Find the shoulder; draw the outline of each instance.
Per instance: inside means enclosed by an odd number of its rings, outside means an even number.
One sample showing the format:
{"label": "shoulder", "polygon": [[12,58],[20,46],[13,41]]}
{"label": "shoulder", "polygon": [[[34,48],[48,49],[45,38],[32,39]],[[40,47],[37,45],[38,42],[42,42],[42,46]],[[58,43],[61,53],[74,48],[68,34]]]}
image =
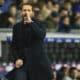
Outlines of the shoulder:
{"label": "shoulder", "polygon": [[22,22],[20,22],[16,23],[13,27],[13,29],[16,29],[20,27],[21,23]]}
{"label": "shoulder", "polygon": [[43,21],[38,20],[34,20],[33,23],[35,23],[39,26],[42,27],[40,26],[45,26],[46,23]]}
{"label": "shoulder", "polygon": [[40,23],[42,22],[36,19],[33,19],[33,23],[41,24]]}

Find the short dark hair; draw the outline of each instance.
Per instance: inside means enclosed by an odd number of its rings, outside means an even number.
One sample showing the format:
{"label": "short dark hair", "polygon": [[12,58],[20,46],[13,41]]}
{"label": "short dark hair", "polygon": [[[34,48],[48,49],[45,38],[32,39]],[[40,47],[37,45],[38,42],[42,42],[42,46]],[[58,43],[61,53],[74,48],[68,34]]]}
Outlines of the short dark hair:
{"label": "short dark hair", "polygon": [[53,6],[54,5],[57,5],[59,3],[55,1],[52,1]]}
{"label": "short dark hair", "polygon": [[77,70],[79,70],[75,67],[71,67],[69,72],[72,73],[72,71]]}
{"label": "short dark hair", "polygon": [[64,7],[60,8],[59,12],[61,13],[63,11],[68,11],[68,9]]}
{"label": "short dark hair", "polygon": [[[21,10],[24,5],[28,5],[33,6],[32,3],[22,3],[21,6]],[[33,8],[33,7],[32,6],[32,8]]]}

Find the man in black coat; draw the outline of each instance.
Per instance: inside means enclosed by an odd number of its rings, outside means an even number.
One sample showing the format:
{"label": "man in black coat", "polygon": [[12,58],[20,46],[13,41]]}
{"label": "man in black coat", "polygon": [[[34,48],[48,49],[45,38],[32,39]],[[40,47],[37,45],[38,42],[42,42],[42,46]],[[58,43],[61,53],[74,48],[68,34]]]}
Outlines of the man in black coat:
{"label": "man in black coat", "polygon": [[[14,50],[13,50],[15,61],[16,69],[7,75],[7,78],[11,80],[52,80],[53,76],[52,78],[52,71],[51,69],[49,60],[47,55],[44,50],[45,49],[44,46],[44,40],[46,33],[45,26],[42,25],[40,21],[33,20],[31,17],[32,17],[32,6],[29,4],[23,4],[22,7],[22,11],[23,21],[19,23],[16,24],[13,28],[13,37],[12,46]],[[12,75],[12,79],[11,77]]]}

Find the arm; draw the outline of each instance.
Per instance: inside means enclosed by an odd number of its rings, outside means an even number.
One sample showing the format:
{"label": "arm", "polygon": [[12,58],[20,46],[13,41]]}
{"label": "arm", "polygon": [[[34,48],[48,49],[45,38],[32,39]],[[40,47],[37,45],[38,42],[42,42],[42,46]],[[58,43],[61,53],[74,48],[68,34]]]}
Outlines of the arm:
{"label": "arm", "polygon": [[32,22],[31,24],[32,32],[35,37],[40,39],[44,39],[44,38],[46,34],[46,29],[44,24],[40,22],[36,23],[37,22]]}
{"label": "arm", "polygon": [[25,13],[28,15],[23,17],[24,23],[24,24],[28,24],[31,28],[33,35],[34,36],[36,37],[34,38],[43,39],[44,39],[46,32],[45,26],[44,26],[43,22],[35,20],[32,20],[31,15],[30,16],[29,12]]}
{"label": "arm", "polygon": [[17,26],[16,24],[13,28],[13,32],[12,43],[12,48],[13,52],[12,53],[14,54],[12,54],[14,58],[14,62],[15,61],[18,59],[23,59],[22,53],[21,52],[17,47],[17,34],[16,36],[17,32]]}

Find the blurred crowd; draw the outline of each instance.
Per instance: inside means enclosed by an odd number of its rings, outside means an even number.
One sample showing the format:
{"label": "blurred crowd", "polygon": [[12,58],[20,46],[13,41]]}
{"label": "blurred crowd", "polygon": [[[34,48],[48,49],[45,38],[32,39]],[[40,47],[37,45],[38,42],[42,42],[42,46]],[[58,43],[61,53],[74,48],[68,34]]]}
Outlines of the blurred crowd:
{"label": "blurred crowd", "polygon": [[[67,64],[65,65],[61,65],[60,67],[60,64],[53,65],[52,63],[51,67],[53,72],[53,80],[80,80],[80,64],[77,64],[77,68],[76,66],[72,66],[72,63],[71,66]],[[14,69],[14,64],[12,63],[3,63],[1,67],[1,63],[0,66],[0,78],[5,78],[3,76],[7,74],[9,72]],[[6,79],[2,79],[0,80],[4,80]]]}
{"label": "blurred crowd", "polygon": [[53,80],[80,80],[80,71],[75,67],[67,68],[69,67],[61,67],[61,69],[59,71],[53,70]]}
{"label": "blurred crowd", "polygon": [[63,32],[68,33],[72,30],[71,29],[77,30],[75,29],[80,29],[80,0],[0,0],[0,28],[12,28],[14,25],[22,20],[21,11],[21,4],[25,3],[29,3],[28,2],[32,4],[33,6],[34,14],[33,12],[34,17],[33,15],[34,18],[39,20],[43,22],[41,23],[45,25],[48,30],[52,30],[52,31],[54,30],[56,32]]}

